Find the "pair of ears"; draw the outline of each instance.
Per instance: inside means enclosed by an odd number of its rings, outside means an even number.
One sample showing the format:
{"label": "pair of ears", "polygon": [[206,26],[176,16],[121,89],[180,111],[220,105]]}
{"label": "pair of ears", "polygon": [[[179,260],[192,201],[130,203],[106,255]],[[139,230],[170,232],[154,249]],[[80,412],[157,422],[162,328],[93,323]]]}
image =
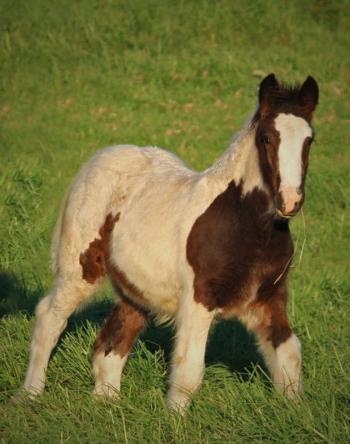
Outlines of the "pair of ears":
{"label": "pair of ears", "polygon": [[263,115],[268,113],[276,103],[276,99],[283,97],[285,91],[293,91],[293,98],[297,105],[300,107],[307,117],[311,119],[313,112],[318,104],[319,90],[317,83],[313,77],[308,76],[302,85],[298,88],[290,89],[290,90],[279,83],[274,74],[270,74],[262,80],[259,89],[259,106],[261,114]]}

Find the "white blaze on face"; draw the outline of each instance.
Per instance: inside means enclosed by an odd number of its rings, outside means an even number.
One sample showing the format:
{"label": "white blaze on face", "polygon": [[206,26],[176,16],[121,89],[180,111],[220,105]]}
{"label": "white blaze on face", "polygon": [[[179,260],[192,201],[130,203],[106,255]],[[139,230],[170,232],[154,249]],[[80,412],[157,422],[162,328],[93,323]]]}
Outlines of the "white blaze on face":
{"label": "white blaze on face", "polygon": [[309,125],[303,118],[290,114],[280,113],[275,120],[275,129],[279,132],[280,138],[280,143],[278,155],[279,159],[279,166],[281,182],[280,187],[280,191],[282,194],[285,206],[285,214],[292,212],[295,204],[300,201],[302,196],[297,193],[302,181],[302,151],[305,138],[312,136],[312,131]]}

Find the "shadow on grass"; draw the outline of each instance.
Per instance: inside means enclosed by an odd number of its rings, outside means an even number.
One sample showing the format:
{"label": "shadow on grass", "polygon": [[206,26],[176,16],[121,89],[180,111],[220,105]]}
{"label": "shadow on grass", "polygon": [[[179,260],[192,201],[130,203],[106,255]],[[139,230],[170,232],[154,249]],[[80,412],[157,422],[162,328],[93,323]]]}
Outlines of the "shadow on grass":
{"label": "shadow on grass", "polygon": [[[218,364],[223,365],[233,372],[240,374],[243,379],[248,379],[252,371],[258,364],[263,367],[263,362],[257,350],[254,336],[248,333],[244,327],[239,321],[231,320],[219,320],[211,330],[206,350],[206,366],[214,365]],[[154,352],[160,349],[163,352],[165,361],[169,364],[173,345],[174,331],[173,327],[165,326],[157,327],[152,322],[141,337],[149,351]]]}
{"label": "shadow on grass", "polygon": [[[224,365],[233,372],[238,373],[245,379],[249,377],[251,371],[257,364],[264,365],[257,351],[254,338],[238,321],[218,321],[211,331],[206,351],[206,366],[217,364]],[[45,290],[40,281],[34,277],[30,287],[26,285],[24,278],[18,278],[15,274],[0,272],[0,317],[20,312],[32,316],[38,301],[43,297]],[[88,322],[92,323],[98,330],[114,305],[113,300],[106,298],[94,300],[87,306],[70,317],[66,331],[72,333]],[[174,330],[171,326],[157,326],[152,321],[141,337],[148,350],[153,352],[161,350],[164,356],[165,361],[169,363],[173,344]]]}
{"label": "shadow on grass", "polygon": [[[248,333],[244,326],[238,321],[232,320],[224,321],[222,320],[217,322],[211,330],[206,350],[206,366],[214,365],[218,364],[226,367],[231,371],[239,374],[243,380],[249,379],[254,368],[258,365],[264,369],[264,363],[257,350],[255,338],[252,334]],[[170,362],[175,333],[174,328],[168,325],[158,326],[151,321],[145,331],[141,334],[140,338],[145,344],[147,349],[152,353],[160,350],[164,357],[166,363]],[[114,305],[113,300],[104,300],[102,301],[95,301],[80,312],[71,317],[68,327],[68,331],[73,331],[88,321],[98,328],[102,325],[104,320]]]}
{"label": "shadow on grass", "polygon": [[44,295],[44,289],[40,280],[33,275],[33,281],[31,288],[25,283],[25,278],[21,276],[19,277],[13,273],[9,272],[0,272],[0,318],[6,315],[20,312],[25,314],[32,315],[34,312],[35,307],[38,301]]}

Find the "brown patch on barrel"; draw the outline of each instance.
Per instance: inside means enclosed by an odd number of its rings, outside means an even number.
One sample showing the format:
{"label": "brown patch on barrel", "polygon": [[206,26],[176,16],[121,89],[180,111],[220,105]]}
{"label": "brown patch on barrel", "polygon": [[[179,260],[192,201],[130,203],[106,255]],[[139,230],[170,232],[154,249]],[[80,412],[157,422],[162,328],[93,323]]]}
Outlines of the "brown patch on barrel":
{"label": "brown patch on barrel", "polygon": [[111,351],[117,352],[123,358],[129,351],[139,333],[145,328],[147,321],[147,315],[145,311],[132,302],[123,297],[118,303],[108,317],[94,344],[94,353],[103,352],[106,357]]}
{"label": "brown patch on barrel", "polygon": [[109,246],[110,236],[115,224],[119,219],[121,213],[117,213],[114,217],[110,212],[107,216],[105,221],[99,231],[100,239],[96,238],[90,243],[88,248],[82,253],[80,255],[79,261],[82,267],[82,275],[84,280],[93,285],[97,279],[104,276],[107,272],[108,268]]}
{"label": "brown patch on barrel", "polygon": [[137,299],[143,299],[144,297],[142,292],[136,285],[129,281],[126,275],[117,265],[109,263],[108,266],[108,270],[109,276],[115,286],[122,291],[124,295],[134,297]]}
{"label": "brown patch on barrel", "polygon": [[110,238],[116,222],[120,219],[120,212],[115,216],[109,213],[99,231],[100,238],[95,238],[84,252],[80,254],[80,263],[82,267],[82,271],[83,279],[89,283],[94,285],[95,281],[108,273],[114,285],[122,290],[121,299],[110,314],[107,319],[94,344],[94,353],[103,352],[106,356],[112,351],[118,352],[121,357],[125,356],[128,352],[137,336],[145,327],[147,320],[147,314],[145,310],[126,297],[130,296],[143,297],[142,292],[133,284],[129,281],[124,272],[119,269],[116,265],[111,264],[110,257]]}
{"label": "brown patch on barrel", "polygon": [[99,230],[100,238],[96,238],[91,242],[85,252],[80,254],[80,263],[82,267],[82,271],[83,279],[89,283],[94,284],[96,280],[108,274],[115,286],[122,291],[125,296],[133,296],[139,299],[143,299],[143,294],[141,290],[129,280],[124,272],[115,264],[111,263],[110,258],[110,237],[116,223],[120,217],[120,213],[117,213],[115,217],[109,212],[104,223]]}

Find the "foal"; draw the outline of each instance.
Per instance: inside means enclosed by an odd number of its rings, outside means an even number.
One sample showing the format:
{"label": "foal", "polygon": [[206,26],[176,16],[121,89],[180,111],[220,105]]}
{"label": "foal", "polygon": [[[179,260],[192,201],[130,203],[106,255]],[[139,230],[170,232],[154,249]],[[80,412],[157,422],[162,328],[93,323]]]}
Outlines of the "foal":
{"label": "foal", "polygon": [[277,390],[292,398],[301,390],[301,358],[299,341],[290,328],[287,317],[287,274],[294,252],[288,224],[289,219],[299,211],[304,199],[304,185],[313,133],[310,120],[318,101],[318,85],[311,76],[299,87],[282,86],[271,73],[260,84],[258,109],[249,123],[237,136],[223,156],[210,168],[201,173],[192,171],[172,153],[153,147],[116,146],[100,151],[81,169],[66,198],[57,224],[53,242],[53,264],[57,277],[53,290],[37,305],[35,326],[31,347],[30,362],[24,385],[31,396],[41,393],[45,384],[45,374],[51,352],[73,311],[93,294],[108,275],[120,293],[120,299],[97,337],[94,348],[93,371],[96,380],[94,394],[113,396],[119,393],[121,374],[133,342],[145,326],[148,312],[155,314],[159,321],[174,319],[177,330],[173,354],[168,401],[171,408],[184,411],[191,395],[199,386],[203,375],[205,349],[209,328],[215,316],[238,318],[254,333]]}

